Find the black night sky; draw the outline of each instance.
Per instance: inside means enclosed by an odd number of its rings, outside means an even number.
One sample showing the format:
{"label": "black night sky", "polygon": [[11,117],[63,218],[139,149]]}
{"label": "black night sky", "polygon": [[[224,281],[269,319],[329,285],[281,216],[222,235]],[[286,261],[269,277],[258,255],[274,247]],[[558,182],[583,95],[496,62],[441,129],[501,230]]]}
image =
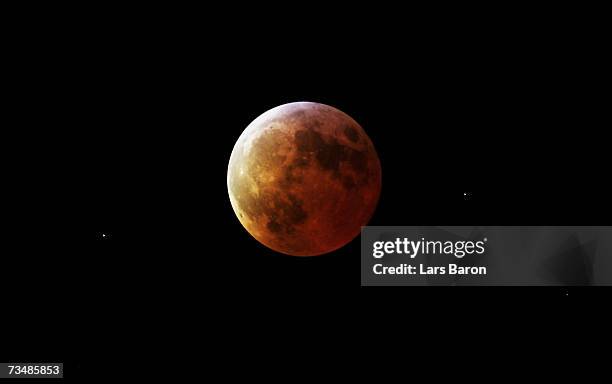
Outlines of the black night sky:
{"label": "black night sky", "polygon": [[[313,101],[332,105],[358,120],[374,143],[382,164],[382,194],[371,225],[610,225],[609,146],[595,112],[604,104],[589,88],[597,79],[594,71],[586,71],[574,57],[597,51],[561,35],[554,39],[538,39],[538,27],[530,34],[493,32],[493,26],[447,30],[410,19],[371,23],[378,15],[324,18],[314,25],[309,17],[271,22],[244,21],[240,30],[218,21],[224,14],[155,10],[100,21],[90,15],[42,32],[16,28],[10,74],[16,83],[6,107],[14,113],[3,141],[9,194],[2,288],[15,307],[7,318],[14,327],[38,329],[49,337],[11,340],[12,350],[23,350],[23,360],[64,360],[77,376],[95,376],[96,360],[107,355],[122,361],[163,357],[175,350],[174,359],[199,360],[186,344],[209,345],[212,331],[226,335],[219,354],[231,354],[233,344],[246,353],[257,354],[254,344],[275,343],[285,351],[294,343],[315,348],[314,337],[356,349],[356,332],[378,323],[417,317],[415,329],[442,329],[456,314],[498,307],[494,318],[521,325],[521,311],[565,319],[596,304],[610,290],[593,288],[498,288],[365,289],[359,283],[359,238],[329,255],[311,258],[286,257],[266,248],[245,232],[231,208],[226,187],[227,164],[235,141],[254,118],[274,106],[295,101]],[[455,326],[474,324],[455,318]],[[321,359],[334,355],[327,349]]]}

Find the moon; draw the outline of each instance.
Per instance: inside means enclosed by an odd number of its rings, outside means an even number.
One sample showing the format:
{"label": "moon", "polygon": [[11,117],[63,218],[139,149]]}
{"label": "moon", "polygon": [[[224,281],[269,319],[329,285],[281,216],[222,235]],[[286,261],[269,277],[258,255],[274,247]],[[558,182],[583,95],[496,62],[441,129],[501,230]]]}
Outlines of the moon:
{"label": "moon", "polygon": [[331,252],[343,246],[355,238],[374,213],[381,192],[381,168],[379,159],[373,144],[361,126],[347,114],[331,106],[309,102],[296,102],[279,106],[267,111],[254,120],[243,132],[235,144],[229,162],[227,177],[228,192],[233,209],[240,222],[253,237],[266,246],[280,253],[296,256],[315,256]]}

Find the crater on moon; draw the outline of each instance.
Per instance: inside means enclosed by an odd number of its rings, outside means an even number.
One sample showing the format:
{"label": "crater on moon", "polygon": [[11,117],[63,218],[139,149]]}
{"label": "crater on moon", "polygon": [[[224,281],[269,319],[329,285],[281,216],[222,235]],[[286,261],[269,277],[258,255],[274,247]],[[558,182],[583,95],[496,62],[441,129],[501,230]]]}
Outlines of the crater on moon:
{"label": "crater on moon", "polygon": [[340,110],[318,103],[301,102],[282,105],[266,112],[253,121],[244,131],[234,146],[229,162],[227,178],[230,200],[237,217],[250,234],[263,244],[276,251],[295,256],[311,256],[330,252],[343,246],[359,234],[361,226],[366,225],[374,211],[380,194],[381,184],[381,171],[379,159],[372,143],[359,124]]}

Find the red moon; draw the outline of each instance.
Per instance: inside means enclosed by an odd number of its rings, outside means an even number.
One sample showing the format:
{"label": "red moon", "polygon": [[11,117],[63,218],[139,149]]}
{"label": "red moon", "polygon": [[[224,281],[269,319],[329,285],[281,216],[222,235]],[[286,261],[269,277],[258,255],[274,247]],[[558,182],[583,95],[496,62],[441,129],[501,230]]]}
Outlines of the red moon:
{"label": "red moon", "polygon": [[312,256],[324,254],[340,248],[355,238],[374,213],[381,190],[381,169],[380,162],[373,144],[360,125],[348,115],[337,109],[323,104],[307,102],[296,102],[282,105],[267,111],[253,121],[244,131],[235,144],[230,158],[227,176],[228,192],[233,209],[241,223],[252,236],[266,246],[278,252],[295,256]]}

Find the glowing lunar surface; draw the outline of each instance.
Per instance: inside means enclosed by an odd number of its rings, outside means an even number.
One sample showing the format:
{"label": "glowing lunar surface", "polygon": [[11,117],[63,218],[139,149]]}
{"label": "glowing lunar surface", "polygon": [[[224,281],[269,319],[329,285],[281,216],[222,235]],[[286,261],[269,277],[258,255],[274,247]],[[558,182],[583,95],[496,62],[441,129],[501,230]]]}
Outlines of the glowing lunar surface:
{"label": "glowing lunar surface", "polygon": [[237,217],[250,234],[269,248],[282,253],[298,256],[313,256],[330,252],[348,243],[360,233],[360,228],[369,221],[377,205],[381,188],[381,166],[373,144],[360,125],[342,111],[326,105],[307,102],[300,102],[282,105],[265,112],[249,125],[236,142],[229,161],[227,181],[230,200]]}

